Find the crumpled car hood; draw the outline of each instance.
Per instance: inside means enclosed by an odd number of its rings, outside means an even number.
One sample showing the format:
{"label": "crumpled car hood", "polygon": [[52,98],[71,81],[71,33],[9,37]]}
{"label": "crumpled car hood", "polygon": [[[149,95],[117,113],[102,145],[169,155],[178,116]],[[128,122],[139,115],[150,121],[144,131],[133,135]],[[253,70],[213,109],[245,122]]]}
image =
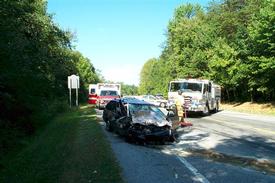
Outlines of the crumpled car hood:
{"label": "crumpled car hood", "polygon": [[138,124],[147,125],[155,125],[159,127],[162,127],[167,125],[171,127],[172,125],[173,124],[162,117],[157,115],[134,115],[133,114],[132,119],[133,124],[138,123]]}

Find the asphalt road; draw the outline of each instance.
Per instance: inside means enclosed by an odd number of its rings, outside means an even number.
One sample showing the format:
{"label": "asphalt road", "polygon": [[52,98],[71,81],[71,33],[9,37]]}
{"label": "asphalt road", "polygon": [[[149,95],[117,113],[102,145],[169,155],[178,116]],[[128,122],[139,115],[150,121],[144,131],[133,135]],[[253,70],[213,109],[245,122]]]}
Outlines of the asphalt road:
{"label": "asphalt road", "polygon": [[[194,126],[190,128],[179,129],[179,142],[160,146],[144,146],[126,143],[124,139],[112,133],[104,131],[122,168],[122,172],[126,182],[133,183],[145,182],[152,183],[182,182],[186,183],[193,182],[210,183],[218,183],[222,182],[227,183],[268,183],[275,183],[275,175],[264,168],[259,167],[257,162],[267,162],[272,165],[275,159],[275,117],[259,116],[226,111],[222,111],[206,117],[194,116],[185,120],[192,122]],[[246,159],[255,160],[256,166],[247,162]],[[103,111],[98,111],[98,116],[101,117]],[[222,156],[217,156],[215,153],[222,154]],[[103,128],[105,124],[102,122]]]}
{"label": "asphalt road", "polygon": [[[190,146],[190,148],[209,149],[214,151],[232,155],[264,160],[275,161],[275,117],[254,115],[249,114],[226,111],[222,111],[215,114],[205,117],[201,118],[198,117],[188,118],[185,120],[192,122],[194,125],[193,129],[188,133],[183,134],[180,138],[182,141],[177,144],[178,146],[186,144]],[[192,138],[197,138],[197,139],[192,141]]]}

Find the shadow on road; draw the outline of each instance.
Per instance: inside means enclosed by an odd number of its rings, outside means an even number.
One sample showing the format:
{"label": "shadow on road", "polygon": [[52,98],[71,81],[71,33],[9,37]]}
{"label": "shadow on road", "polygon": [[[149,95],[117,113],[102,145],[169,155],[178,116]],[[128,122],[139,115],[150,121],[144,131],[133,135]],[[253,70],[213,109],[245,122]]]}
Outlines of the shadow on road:
{"label": "shadow on road", "polygon": [[[173,149],[180,152],[181,150],[187,151],[194,155],[200,156],[216,161],[236,165],[246,167],[252,167],[255,169],[273,174],[275,174],[275,143],[271,142],[267,139],[258,136],[254,137],[245,135],[238,138],[230,138],[221,140],[215,147],[208,149],[203,147],[198,143],[204,140],[208,140],[209,133],[204,134],[197,134],[193,136],[184,135],[180,140],[180,143],[177,143]],[[188,141],[194,141],[190,144],[188,144]]]}

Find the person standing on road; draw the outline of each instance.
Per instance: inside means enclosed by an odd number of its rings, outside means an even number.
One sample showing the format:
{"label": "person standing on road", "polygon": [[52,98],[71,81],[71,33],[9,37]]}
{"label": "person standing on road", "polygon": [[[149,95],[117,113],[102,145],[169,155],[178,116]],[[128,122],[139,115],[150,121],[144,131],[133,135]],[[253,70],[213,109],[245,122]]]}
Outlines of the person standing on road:
{"label": "person standing on road", "polygon": [[179,122],[184,122],[184,96],[182,95],[182,91],[180,90],[178,90],[178,95],[176,99],[176,106],[178,118],[179,118]]}

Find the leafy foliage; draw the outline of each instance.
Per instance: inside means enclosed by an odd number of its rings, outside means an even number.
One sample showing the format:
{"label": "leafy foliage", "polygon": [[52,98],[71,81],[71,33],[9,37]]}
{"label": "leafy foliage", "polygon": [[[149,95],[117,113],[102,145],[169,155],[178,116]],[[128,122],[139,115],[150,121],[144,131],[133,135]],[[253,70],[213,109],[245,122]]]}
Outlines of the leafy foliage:
{"label": "leafy foliage", "polygon": [[4,132],[11,137],[15,137],[15,130],[20,135],[24,136],[25,133],[31,134],[51,117],[64,109],[67,101],[67,76],[76,73],[80,75],[82,83],[82,90],[81,94],[85,95],[83,88],[89,82],[98,80],[95,70],[88,59],[84,58],[80,53],[72,50],[71,42],[72,36],[70,32],[61,30],[52,20],[51,16],[46,11],[46,1],[42,0],[2,0],[0,3],[0,64],[0,129],[1,134],[0,145],[1,150],[8,149],[11,143],[7,142],[8,136],[1,136]]}
{"label": "leafy foliage", "polygon": [[225,0],[218,3],[212,2],[205,12],[199,5],[188,4],[182,5],[175,9],[174,15],[168,24],[167,31],[167,38],[165,46],[160,57],[148,60],[144,65],[141,71],[140,78],[140,86],[139,91],[142,93],[160,93],[167,94],[167,85],[171,79],[190,77],[195,78],[204,78],[213,80],[223,87],[223,96],[225,100],[245,101],[249,100],[266,101],[270,101],[275,99],[275,86],[274,82],[275,70],[275,38],[274,34],[275,30],[275,2],[270,0],[246,0],[242,1],[236,0]]}
{"label": "leafy foliage", "polygon": [[[168,84],[167,84],[171,78],[171,77],[168,76],[173,73],[170,73],[171,70],[172,72],[172,66],[168,65],[169,63],[161,59],[157,59],[153,58],[155,59],[149,59],[144,65],[141,71],[140,80],[139,93],[142,94],[160,94],[167,95],[167,90]],[[167,69],[170,68],[171,68],[171,69]]]}
{"label": "leafy foliage", "polygon": [[134,85],[132,85],[121,83],[121,93],[123,96],[132,95],[137,95],[138,93],[138,87]]}

